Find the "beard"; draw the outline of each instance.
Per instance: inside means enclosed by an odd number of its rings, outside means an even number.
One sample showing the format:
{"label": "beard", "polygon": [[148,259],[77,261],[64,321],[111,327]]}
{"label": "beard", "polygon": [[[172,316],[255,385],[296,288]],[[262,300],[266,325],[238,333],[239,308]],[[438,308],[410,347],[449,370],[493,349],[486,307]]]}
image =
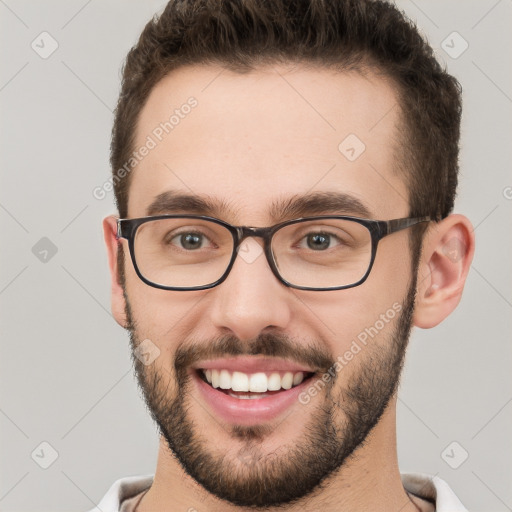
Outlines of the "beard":
{"label": "beard", "polygon": [[261,449],[262,442],[277,430],[279,425],[259,424],[252,426],[232,425],[224,428],[232,440],[230,446],[237,446],[237,454],[220,453],[206,434],[208,425],[198,428],[191,417],[189,410],[194,401],[191,392],[194,384],[188,372],[191,364],[202,359],[243,355],[281,357],[327,371],[336,364],[331,355],[326,353],[323,345],[313,344],[308,348],[292,343],[290,339],[279,333],[262,335],[251,342],[242,342],[235,337],[227,336],[209,341],[180,345],[175,352],[173,374],[170,369],[157,369],[154,364],[145,366],[133,353],[144,337],[137,334],[137,323],[133,316],[125,289],[127,328],[130,334],[132,353],[138,383],[149,411],[167,445],[185,472],[211,494],[234,505],[255,508],[266,508],[291,505],[323,488],[342,466],[346,466],[380,419],[398,386],[412,324],[415,296],[416,280],[414,276],[392,330],[379,344],[368,343],[357,358],[359,363],[352,375],[336,386],[341,372],[334,374],[323,390],[325,397],[307,405],[311,410],[308,421],[301,426],[303,433],[294,443],[266,453]]}

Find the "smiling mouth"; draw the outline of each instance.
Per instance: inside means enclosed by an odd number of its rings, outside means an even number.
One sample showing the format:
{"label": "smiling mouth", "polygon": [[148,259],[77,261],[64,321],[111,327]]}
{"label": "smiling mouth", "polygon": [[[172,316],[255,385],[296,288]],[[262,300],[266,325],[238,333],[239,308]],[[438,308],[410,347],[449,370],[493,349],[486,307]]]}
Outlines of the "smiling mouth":
{"label": "smiling mouth", "polygon": [[265,397],[272,396],[293,388],[312,378],[314,372],[291,372],[279,371],[248,373],[223,369],[196,369],[198,377],[214,389],[234,398],[243,399],[260,399]]}

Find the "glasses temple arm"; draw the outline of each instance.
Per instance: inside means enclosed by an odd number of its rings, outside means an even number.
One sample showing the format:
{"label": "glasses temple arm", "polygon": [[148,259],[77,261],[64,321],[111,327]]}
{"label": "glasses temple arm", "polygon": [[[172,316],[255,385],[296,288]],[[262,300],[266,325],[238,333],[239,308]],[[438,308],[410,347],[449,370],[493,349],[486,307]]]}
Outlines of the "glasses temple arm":
{"label": "glasses temple arm", "polygon": [[429,216],[424,216],[422,217],[414,217],[384,221],[384,225],[383,234],[387,235],[410,227],[423,222],[427,222],[436,220]]}

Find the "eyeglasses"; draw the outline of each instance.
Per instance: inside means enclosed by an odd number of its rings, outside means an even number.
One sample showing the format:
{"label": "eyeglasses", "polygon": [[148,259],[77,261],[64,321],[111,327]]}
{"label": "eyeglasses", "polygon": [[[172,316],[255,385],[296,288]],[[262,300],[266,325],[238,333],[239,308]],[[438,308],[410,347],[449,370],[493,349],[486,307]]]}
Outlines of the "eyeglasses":
{"label": "eyeglasses", "polygon": [[386,236],[420,223],[431,221],[431,217],[405,218],[385,221],[371,220],[347,216],[320,216],[295,219],[264,228],[231,225],[214,217],[191,215],[164,215],[141,218],[117,220],[117,238],[127,239],[134,268],[140,279],[148,285],[164,290],[199,290],[213,288],[226,279],[235,261],[243,240],[249,237],[262,237],[264,244],[263,251],[274,276],[285,285],[297,289],[318,291],[346,289],[360,285],[366,280],[374,263],[378,242]]}

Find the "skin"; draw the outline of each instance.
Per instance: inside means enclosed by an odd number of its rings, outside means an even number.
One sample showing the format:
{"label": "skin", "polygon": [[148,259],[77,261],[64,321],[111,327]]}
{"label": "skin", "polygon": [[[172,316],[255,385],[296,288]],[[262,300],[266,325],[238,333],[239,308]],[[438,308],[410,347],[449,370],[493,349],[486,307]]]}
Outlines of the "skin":
{"label": "skin", "polygon": [[[141,113],[136,136],[136,147],[173,111],[194,95],[199,105],[132,170],[128,209],[128,218],[145,217],[147,207],[160,192],[171,190],[205,196],[227,204],[221,219],[236,225],[269,226],[277,222],[269,214],[271,201],[314,192],[335,190],[353,195],[368,206],[374,219],[383,220],[408,217],[407,188],[395,169],[399,110],[393,87],[380,76],[333,72],[322,68],[266,66],[241,76],[216,66],[192,66],[174,71],[156,85]],[[412,279],[407,229],[382,239],[370,277],[363,285],[351,289],[325,292],[294,290],[277,281],[262,255],[250,264],[238,257],[226,281],[213,289],[197,291],[167,291],[149,287],[136,276],[124,239],[126,281],[124,294],[117,266],[116,216],[104,218],[103,226],[112,279],[112,310],[117,323],[128,328],[126,297],[136,326],[136,339],[151,339],[161,352],[148,371],[164,378],[167,398],[179,394],[173,365],[176,351],[193,340],[203,345],[222,336],[230,336],[245,344],[267,333],[283,334],[307,349],[317,342],[332,359],[345,353],[359,333],[372,324],[396,302],[403,305]],[[409,498],[401,483],[396,450],[396,395],[392,396],[377,424],[350,458],[317,490],[285,510],[337,511],[376,510],[402,511],[429,510],[425,501]],[[417,272],[416,297],[412,321],[419,328],[433,328],[452,312],[460,300],[474,250],[474,232],[467,217],[452,214],[437,224],[430,222]],[[185,472],[162,437],[154,483],[138,507],[138,512],[171,510],[245,511],[215,497]],[[237,455],[247,444],[211,414],[194,387],[188,387],[187,418],[200,426],[197,435],[207,438],[206,448],[213,457],[226,456],[227,471],[250,477]],[[326,390],[317,394],[308,405],[294,404],[289,415],[270,427],[256,448],[262,457],[277,451],[284,458],[291,447],[304,441],[305,429],[328,399]],[[369,355],[362,352],[334,379],[333,396],[360,373]],[[352,163],[338,151],[338,144],[350,133],[358,135],[367,149]],[[397,321],[394,317],[371,342],[377,347],[389,351]],[[336,421],[343,421],[343,403],[336,410]],[[455,255],[445,248],[455,246],[463,249]]]}

